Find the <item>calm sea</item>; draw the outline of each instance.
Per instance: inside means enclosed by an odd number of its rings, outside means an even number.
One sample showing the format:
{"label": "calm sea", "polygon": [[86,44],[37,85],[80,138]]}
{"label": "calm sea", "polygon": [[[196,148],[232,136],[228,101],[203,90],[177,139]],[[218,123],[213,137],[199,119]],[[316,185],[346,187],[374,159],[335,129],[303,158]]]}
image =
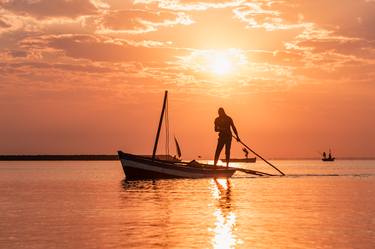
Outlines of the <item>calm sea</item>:
{"label": "calm sea", "polygon": [[[283,177],[255,178],[243,173],[237,173],[230,180],[220,179],[216,181],[211,179],[142,181],[126,182],[119,162],[0,162],[0,248],[133,248],[340,248],[356,248],[360,249],[375,248],[375,161],[344,160],[324,163],[319,161],[293,161],[282,160],[273,162],[289,176]],[[236,165],[271,172],[273,169],[258,161],[256,164]]]}

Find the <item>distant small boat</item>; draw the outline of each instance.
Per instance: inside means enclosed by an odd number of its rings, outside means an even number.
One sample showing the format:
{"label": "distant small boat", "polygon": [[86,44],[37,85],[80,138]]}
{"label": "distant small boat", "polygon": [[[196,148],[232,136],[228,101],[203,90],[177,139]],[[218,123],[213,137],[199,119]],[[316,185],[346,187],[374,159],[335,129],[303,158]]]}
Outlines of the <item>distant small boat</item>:
{"label": "distant small boat", "polygon": [[335,159],[336,158],[332,156],[331,150],[329,150],[328,157],[324,151],[322,155],[323,156],[322,159],[322,161],[334,161]]}
{"label": "distant small boat", "polygon": [[[229,162],[242,163],[255,163],[256,161],[256,157],[250,158],[248,156],[249,153],[247,149],[245,148],[242,149],[245,154],[245,158],[230,158]],[[226,162],[226,159],[221,159],[222,162]]]}
{"label": "distant small boat", "polygon": [[[256,157],[252,157],[254,158],[232,158],[228,161],[230,162],[241,163],[255,163],[256,161]],[[221,159],[222,162],[226,162],[226,159]]]}

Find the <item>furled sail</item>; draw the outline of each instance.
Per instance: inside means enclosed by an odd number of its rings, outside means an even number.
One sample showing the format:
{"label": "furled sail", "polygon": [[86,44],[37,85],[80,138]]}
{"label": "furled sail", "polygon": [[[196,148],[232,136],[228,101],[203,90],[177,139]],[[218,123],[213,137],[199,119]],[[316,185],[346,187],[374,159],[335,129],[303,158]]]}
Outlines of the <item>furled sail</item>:
{"label": "furled sail", "polygon": [[174,138],[176,146],[176,150],[177,152],[178,158],[181,158],[181,154],[182,155],[180,147],[176,138],[175,136]]}

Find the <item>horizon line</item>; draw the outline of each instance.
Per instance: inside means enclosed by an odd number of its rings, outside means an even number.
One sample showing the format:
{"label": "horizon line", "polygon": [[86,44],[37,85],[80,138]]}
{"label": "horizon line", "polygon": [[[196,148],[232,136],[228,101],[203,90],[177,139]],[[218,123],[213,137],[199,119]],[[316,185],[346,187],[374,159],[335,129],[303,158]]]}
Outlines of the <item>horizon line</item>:
{"label": "horizon line", "polygon": [[[0,161],[13,161],[42,160],[118,160],[118,154],[5,154],[0,156]],[[268,160],[320,160],[320,157],[269,157]],[[375,160],[375,156],[367,157],[344,156],[342,157],[336,157],[336,160]],[[214,159],[200,158],[196,157],[194,160],[212,160]],[[163,156],[163,154],[158,154],[158,156]],[[150,155],[143,155],[146,156],[152,156]],[[193,160],[191,158],[187,160]]]}

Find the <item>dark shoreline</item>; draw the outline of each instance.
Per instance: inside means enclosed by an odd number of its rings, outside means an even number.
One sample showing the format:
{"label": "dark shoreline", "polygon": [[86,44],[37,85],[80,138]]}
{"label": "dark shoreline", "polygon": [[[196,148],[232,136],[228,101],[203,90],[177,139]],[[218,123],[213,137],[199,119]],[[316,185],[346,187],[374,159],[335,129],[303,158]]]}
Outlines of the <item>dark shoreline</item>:
{"label": "dark shoreline", "polygon": [[119,160],[117,155],[0,155],[0,161],[112,161]]}

